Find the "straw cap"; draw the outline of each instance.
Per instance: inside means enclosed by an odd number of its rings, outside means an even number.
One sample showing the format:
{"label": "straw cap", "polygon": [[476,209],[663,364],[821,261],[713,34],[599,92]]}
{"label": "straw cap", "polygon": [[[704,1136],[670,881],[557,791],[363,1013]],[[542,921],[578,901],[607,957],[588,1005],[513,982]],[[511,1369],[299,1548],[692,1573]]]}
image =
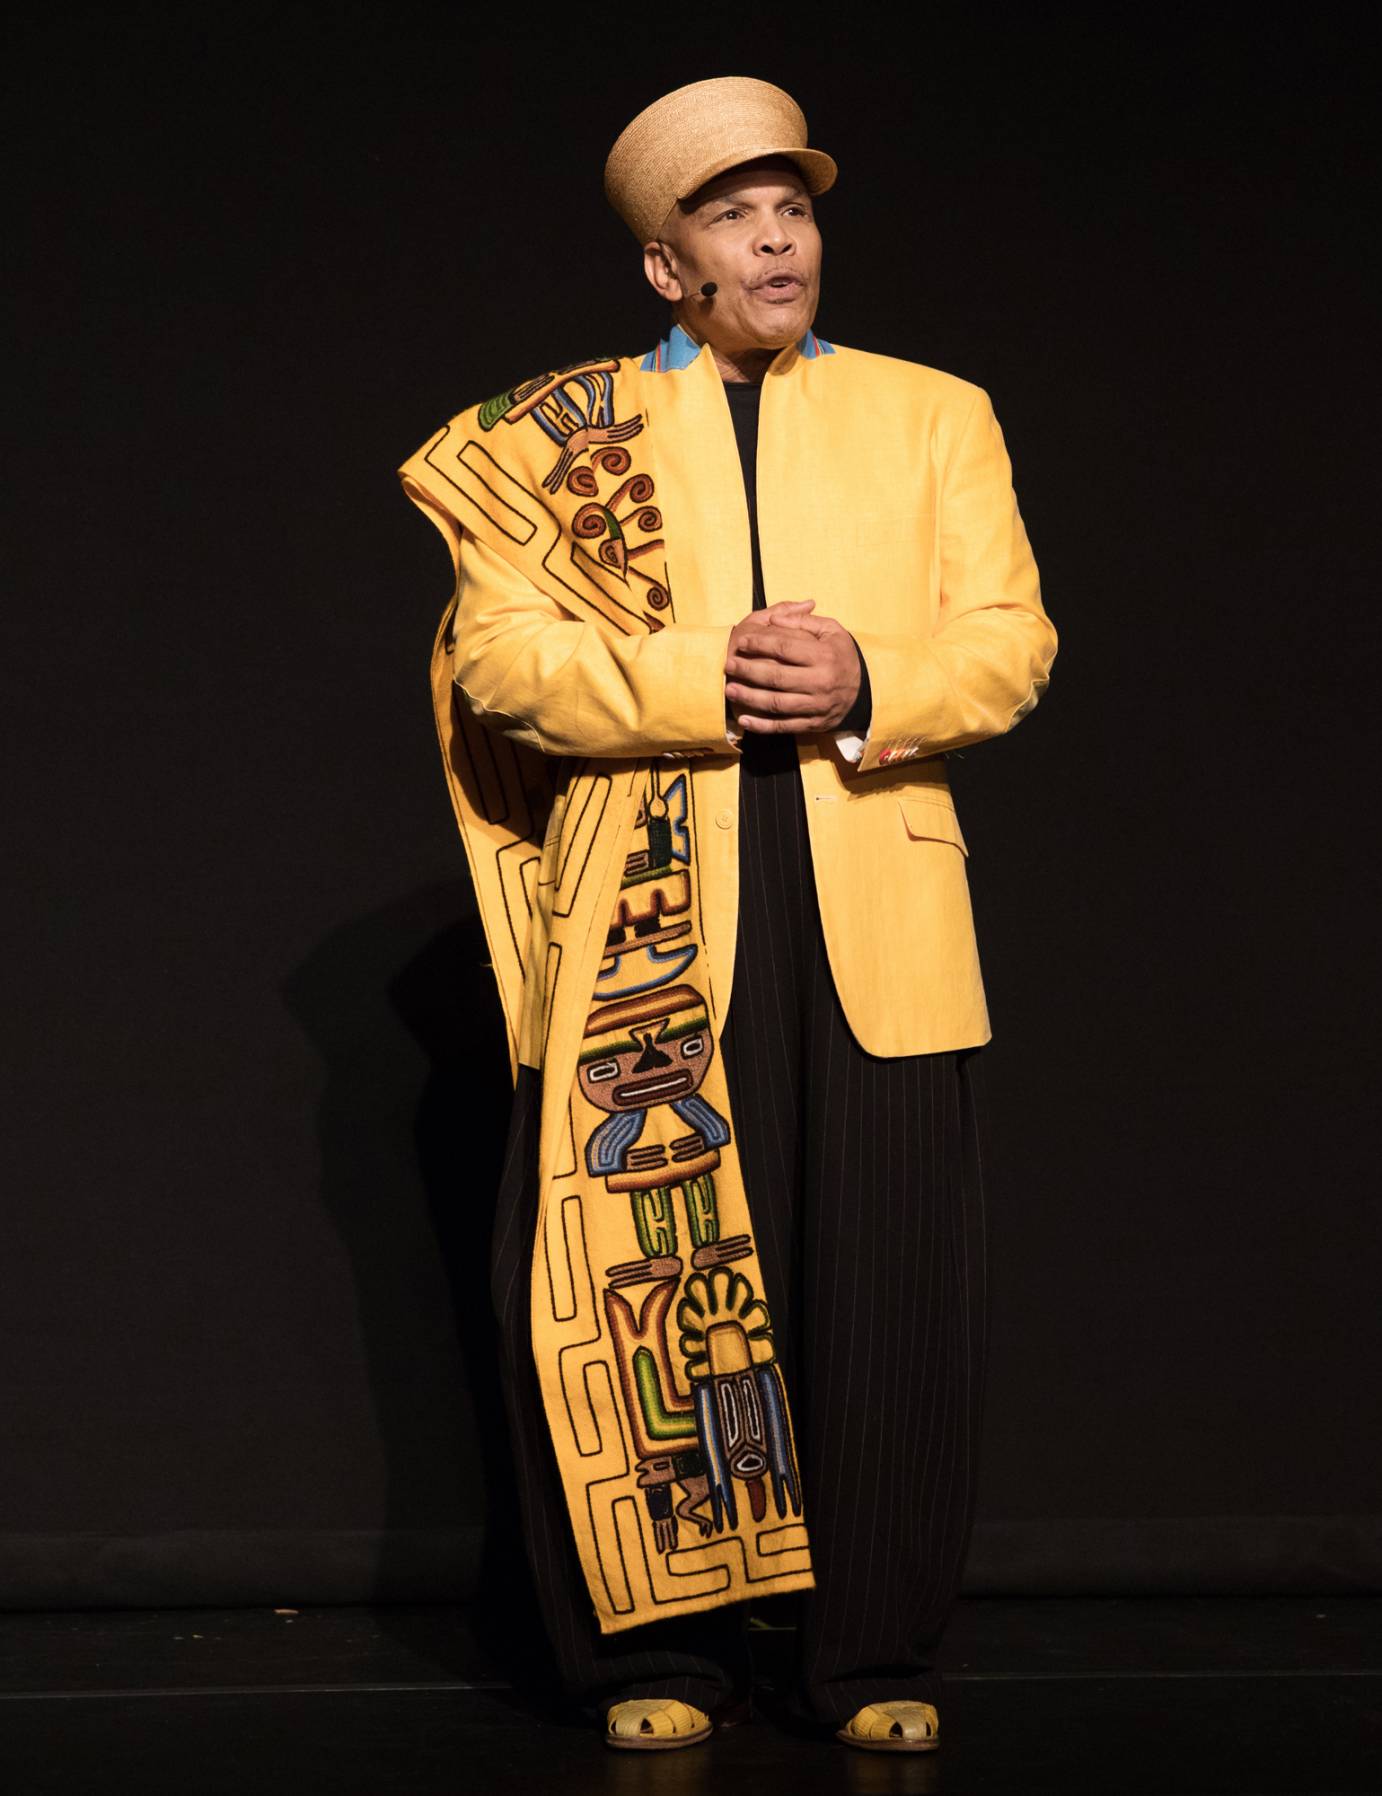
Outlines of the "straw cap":
{"label": "straw cap", "polygon": [[621,133],[605,162],[605,195],[642,244],[654,239],[672,207],[714,176],[742,163],[773,155],[789,156],[800,168],[807,190],[815,195],[833,186],[838,170],[831,156],[807,147],[806,117],[788,94],[770,83],[746,77],[721,77],[693,83],[665,95],[641,112]]}

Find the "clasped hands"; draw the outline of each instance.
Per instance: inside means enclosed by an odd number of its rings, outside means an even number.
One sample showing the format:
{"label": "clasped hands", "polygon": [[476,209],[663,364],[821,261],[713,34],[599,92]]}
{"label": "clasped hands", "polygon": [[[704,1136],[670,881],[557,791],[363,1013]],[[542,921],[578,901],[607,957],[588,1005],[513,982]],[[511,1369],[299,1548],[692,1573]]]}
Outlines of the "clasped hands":
{"label": "clasped hands", "polygon": [[860,692],[860,660],[850,633],[834,619],[810,614],[815,600],[781,601],[752,611],[732,626],[725,663],[726,714],[747,733],[810,733],[832,729],[846,716]]}

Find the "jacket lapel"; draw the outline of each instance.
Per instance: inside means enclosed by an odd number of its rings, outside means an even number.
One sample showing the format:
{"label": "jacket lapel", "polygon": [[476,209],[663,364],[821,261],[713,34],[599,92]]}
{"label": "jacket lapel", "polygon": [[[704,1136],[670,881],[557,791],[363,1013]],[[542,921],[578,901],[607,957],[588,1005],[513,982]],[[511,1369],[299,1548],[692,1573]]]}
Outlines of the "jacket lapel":
{"label": "jacket lapel", "polygon": [[721,379],[708,345],[687,358],[689,339],[674,331],[671,349],[686,348],[661,374],[635,364],[630,367],[630,405],[649,420],[644,456],[653,464],[657,504],[662,511],[666,535],[668,579],[676,622],[686,624],[732,623],[752,606],[752,575],[748,515],[734,431]]}

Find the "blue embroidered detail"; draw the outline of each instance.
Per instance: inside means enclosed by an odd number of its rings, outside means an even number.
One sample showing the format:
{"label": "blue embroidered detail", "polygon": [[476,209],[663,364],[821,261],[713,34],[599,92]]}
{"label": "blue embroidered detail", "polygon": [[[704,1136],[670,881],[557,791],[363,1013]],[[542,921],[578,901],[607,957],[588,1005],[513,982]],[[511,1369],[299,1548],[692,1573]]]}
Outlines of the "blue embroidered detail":
{"label": "blue embroidered detail", "polygon": [[[691,366],[699,353],[699,346],[695,344],[678,324],[674,324],[668,337],[664,338],[641,359],[640,370],[644,372],[658,372],[679,371]],[[809,329],[798,342],[797,347],[803,359],[815,359],[823,355],[834,355],[835,349],[833,345]]]}

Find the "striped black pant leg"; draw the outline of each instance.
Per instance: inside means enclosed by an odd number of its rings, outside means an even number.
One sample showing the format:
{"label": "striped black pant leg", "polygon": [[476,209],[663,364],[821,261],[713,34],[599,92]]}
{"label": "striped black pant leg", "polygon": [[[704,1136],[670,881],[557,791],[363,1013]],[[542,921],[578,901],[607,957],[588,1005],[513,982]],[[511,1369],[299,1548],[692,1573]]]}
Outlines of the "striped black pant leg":
{"label": "striped black pant leg", "polygon": [[521,1529],[539,1606],[566,1699],[592,1721],[602,1721],[611,1702],[627,1697],[675,1697],[711,1712],[747,1691],[750,1669],[744,1604],[736,1604],[659,1620],[606,1636],[600,1631],[580,1564],[541,1395],[531,1336],[530,1275],[537,1220],[541,1073],[520,1065],[497,1204],[491,1251],[491,1294],[499,1332],[499,1368],[517,1478]]}
{"label": "striped black pant leg", "polygon": [[866,1054],[850,1031],[835,991],[816,901],[802,782],[785,737],[755,739],[741,777],[740,910],[733,989],[722,1042],[756,1240],[800,1454],[816,1587],[790,1599],[798,1620],[798,1680],[789,1705],[797,1716],[838,1725],[867,1701],[901,1697],[940,1703],[936,1651],[956,1597],[972,1526],[987,1344],[984,1199],[979,1128],[982,1101],[977,1050],[888,1058]]}
{"label": "striped black pant leg", "polygon": [[803,1098],[802,1276],[799,1337],[809,1418],[805,1471],[816,1583],[802,1601],[796,1709],[837,1726],[866,1702],[902,1698],[940,1703],[939,1644],[957,1595],[973,1524],[987,1354],[986,1228],[980,1124],[982,1092],[977,1049],[881,1059],[862,1050],[847,1026],[831,976],[820,936],[807,1009],[812,1023]]}
{"label": "striped black pant leg", "polygon": [[800,1204],[804,1057],[803,994],[810,986],[817,919],[796,746],[789,735],[747,737],[741,769],[739,820],[739,903],[733,985],[720,1041],[740,1161],[772,1328],[774,1353],[784,1377],[800,1457],[800,1435],[807,1418],[797,1390],[796,1313],[801,1274]]}

